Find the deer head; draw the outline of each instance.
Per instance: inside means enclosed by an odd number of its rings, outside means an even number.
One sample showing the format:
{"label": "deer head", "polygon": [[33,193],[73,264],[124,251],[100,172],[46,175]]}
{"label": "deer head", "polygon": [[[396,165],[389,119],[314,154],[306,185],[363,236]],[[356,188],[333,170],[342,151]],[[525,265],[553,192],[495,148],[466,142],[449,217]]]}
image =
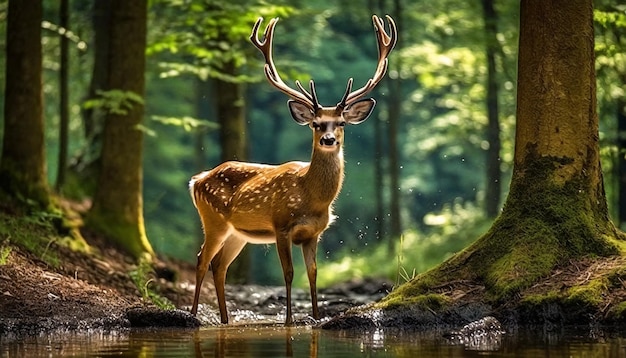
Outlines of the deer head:
{"label": "deer head", "polygon": [[380,81],[385,75],[388,65],[388,56],[397,43],[397,31],[395,23],[390,16],[386,16],[389,23],[390,30],[389,34],[386,33],[384,23],[382,19],[375,15],[372,17],[377,37],[378,53],[378,61],[376,70],[373,77],[367,81],[365,85],[359,89],[352,91],[353,78],[349,78],[346,90],[341,100],[334,107],[324,107],[319,104],[313,79],[309,84],[309,92],[304,88],[299,81],[296,81],[297,90],[290,87],[282,80],[273,62],[272,44],[275,26],[279,18],[272,19],[267,26],[262,41],[258,37],[258,31],[262,22],[262,18],[258,19],[254,26],[250,39],[255,46],[261,51],[265,59],[264,72],[270,84],[291,98],[287,103],[293,118],[298,124],[311,126],[314,131],[315,140],[319,142],[319,149],[331,149],[342,146],[343,130],[336,131],[335,128],[342,128],[347,124],[359,124],[366,120],[377,102],[372,98],[363,99]]}

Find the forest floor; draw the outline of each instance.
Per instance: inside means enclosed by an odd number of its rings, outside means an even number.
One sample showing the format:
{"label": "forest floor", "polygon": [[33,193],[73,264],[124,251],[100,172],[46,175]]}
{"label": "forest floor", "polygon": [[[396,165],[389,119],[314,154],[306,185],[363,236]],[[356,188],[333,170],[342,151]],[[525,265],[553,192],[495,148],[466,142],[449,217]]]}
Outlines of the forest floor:
{"label": "forest floor", "polygon": [[[187,312],[192,301],[195,284],[195,264],[165,260],[156,262],[149,276],[144,279],[143,286],[167,299],[177,308],[165,316],[142,293],[131,277],[139,268],[134,260],[108,245],[99,237],[82,233],[93,250],[89,255],[52,242],[46,249],[56,256],[56,264],[50,264],[21,247],[0,242],[0,249],[9,247],[8,256],[0,259],[0,333],[35,334],[41,331],[103,328],[114,329],[122,327],[163,325],[188,327],[200,324],[217,324],[214,289],[208,274],[201,292],[201,308],[198,320]],[[508,304],[485,309],[483,313],[496,316],[502,321],[511,320],[513,324],[538,323],[554,320],[554,324],[601,322],[621,308],[617,315],[623,316],[626,299],[626,256],[605,258],[584,258],[554,270],[552,274],[522,292]],[[323,317],[339,317],[345,310],[381,299],[393,287],[391,282],[375,279],[351,280],[319,291],[320,311]],[[247,310],[249,319],[253,321],[262,317],[281,324],[280,312],[284,312],[284,287],[266,288],[259,286],[232,286],[227,286],[227,299],[231,315]],[[454,307],[477,307],[488,300],[483,287],[467,282],[453,281],[436,289],[433,293],[446,296]],[[305,320],[310,309],[308,290],[294,290],[294,315]],[[550,306],[555,302],[548,293],[562,293],[584,299],[570,301],[571,305]],[[459,326],[467,324],[466,317],[483,318],[475,311],[465,316],[456,314]],[[388,320],[403,320],[408,324],[429,324],[405,318],[389,316]],[[543,300],[538,303],[532,297],[538,297]],[[527,313],[521,314],[525,304]],[[384,326],[387,322],[376,322]]]}
{"label": "forest floor", "polygon": [[[154,263],[144,283],[154,293],[168,300],[177,308],[165,310],[156,307],[138,289],[131,276],[140,269],[134,260],[108,245],[100,237],[82,233],[92,249],[90,254],[71,250],[64,246],[51,243],[47,249],[55,258],[55,264],[50,264],[19,246],[11,245],[8,255],[0,265],[0,334],[35,334],[46,331],[84,329],[117,329],[132,326],[190,326],[219,324],[216,307],[216,299],[210,273],[206,276],[200,298],[201,305],[197,319],[187,312],[192,303],[195,286],[195,265],[185,262],[165,260]],[[281,312],[284,312],[284,287],[265,287],[253,285],[227,285],[227,300],[232,321],[261,320],[267,322],[282,323]],[[391,288],[391,283],[385,280],[349,280],[319,292],[320,313],[327,318],[351,307],[381,299]],[[310,299],[307,290],[294,289],[294,318],[306,321],[310,308]]]}

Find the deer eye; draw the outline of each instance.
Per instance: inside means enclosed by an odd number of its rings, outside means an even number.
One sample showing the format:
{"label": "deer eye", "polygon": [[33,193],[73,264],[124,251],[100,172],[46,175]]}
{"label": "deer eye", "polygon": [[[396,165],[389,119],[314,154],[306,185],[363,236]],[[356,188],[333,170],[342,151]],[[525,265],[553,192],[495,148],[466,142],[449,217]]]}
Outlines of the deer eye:
{"label": "deer eye", "polygon": [[311,122],[311,126],[314,130],[319,131],[321,128],[320,124],[317,122]]}
{"label": "deer eye", "polygon": [[338,126],[340,127],[344,127],[346,124],[346,122],[344,121],[340,121],[339,123],[338,121]]}

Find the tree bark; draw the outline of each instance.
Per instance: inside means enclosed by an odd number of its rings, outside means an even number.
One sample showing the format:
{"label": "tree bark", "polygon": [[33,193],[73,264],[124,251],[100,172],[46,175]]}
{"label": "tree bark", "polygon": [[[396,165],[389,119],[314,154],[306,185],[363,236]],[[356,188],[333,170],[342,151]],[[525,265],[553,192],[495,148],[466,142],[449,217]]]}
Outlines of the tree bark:
{"label": "tree bark", "polygon": [[[59,147],[56,186],[57,191],[61,191],[66,179],[68,152],[69,104],[68,77],[69,61],[68,53],[69,49],[67,35],[64,33],[60,35],[60,59],[59,82],[59,94],[60,98],[59,109],[60,118],[59,135]],[[61,0],[59,12],[60,16],[60,26],[67,30],[69,26],[69,0]]]}
{"label": "tree bark", "polygon": [[482,0],[483,13],[483,17],[485,25],[487,65],[488,70],[487,79],[487,92],[486,105],[488,121],[486,132],[486,137],[489,147],[486,152],[485,212],[487,216],[493,218],[497,216],[499,212],[501,187],[500,148],[501,150],[498,100],[498,84],[496,64],[496,56],[498,46],[497,33],[497,15],[494,5],[494,0]]}
{"label": "tree bark", "polygon": [[[215,92],[218,119],[220,124],[219,130],[221,146],[221,155],[222,161],[235,160],[244,161],[248,159],[247,150],[247,135],[243,94],[243,84],[216,79],[214,79]],[[223,71],[232,76],[236,76],[236,70],[234,62],[230,61],[224,65]]]}
{"label": "tree bark", "polygon": [[[390,200],[389,205],[390,216],[389,235],[389,247],[390,249],[402,233],[402,226],[400,204],[400,159],[398,139],[398,129],[400,118],[400,109],[402,101],[402,86],[400,77],[393,79],[388,76],[387,81],[389,93],[388,102],[388,120],[387,132],[388,136],[389,176]],[[402,8],[399,0],[394,0],[394,16],[398,28],[402,29]],[[394,61],[389,62],[397,69],[401,68],[399,57]],[[402,42],[400,34],[396,46],[396,51],[400,51]]]}
{"label": "tree bark", "polygon": [[0,170],[0,187],[12,199],[31,200],[45,207],[50,203],[49,189],[47,182],[44,134],[42,87],[42,60],[41,37],[42,1],[13,1],[8,2],[6,55],[4,132]]}
{"label": "tree bark", "polygon": [[[133,103],[131,108],[124,114],[108,112],[104,126],[100,173],[91,211],[88,216],[88,226],[106,235],[109,240],[138,259],[146,254],[153,256],[153,251],[146,237],[143,216],[142,187],[142,158],[143,132],[137,127],[143,121],[144,109],[143,104]],[[117,0],[112,2],[110,45],[108,55],[108,89],[113,90],[129,91],[144,97],[144,83],[147,13],[147,0],[128,1]]]}
{"label": "tree bark", "polygon": [[[102,108],[82,108],[81,113],[84,128],[85,146],[71,165],[68,171],[68,182],[76,181],[82,195],[92,197],[95,193],[96,182],[99,175],[100,160],[102,145],[102,136],[106,113]],[[108,64],[111,26],[113,26],[111,19],[111,0],[99,0],[94,2],[91,21],[94,35],[92,47],[94,55],[92,72],[88,92],[84,100],[92,100],[99,97],[97,92],[108,90],[109,65]]]}
{"label": "tree bark", "polygon": [[[247,147],[247,130],[244,101],[243,97],[244,89],[244,84],[216,79],[214,80],[215,88],[214,94],[216,99],[217,115],[220,125],[219,132],[221,147],[221,157],[222,161],[236,160],[245,162],[248,158]],[[229,270],[229,282],[238,283],[242,283],[249,282],[251,277],[251,263],[252,257],[249,248],[244,248],[237,258],[232,264]],[[234,62],[230,61],[223,65],[223,71],[233,77],[237,76],[237,70]]]}
{"label": "tree bark", "polygon": [[617,152],[618,190],[618,225],[623,229],[625,228],[626,220],[626,100],[622,99],[619,99],[617,105]]}

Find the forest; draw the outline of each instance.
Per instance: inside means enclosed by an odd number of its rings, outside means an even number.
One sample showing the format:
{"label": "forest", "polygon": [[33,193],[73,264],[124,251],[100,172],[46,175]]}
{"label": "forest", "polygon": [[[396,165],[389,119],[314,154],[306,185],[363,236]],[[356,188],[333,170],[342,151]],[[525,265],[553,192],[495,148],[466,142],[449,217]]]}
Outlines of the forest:
{"label": "forest", "polygon": [[[38,146],[28,139],[41,129],[44,194],[72,202],[73,208],[85,214],[85,226],[106,235],[137,257],[147,253],[194,263],[202,241],[201,225],[187,188],[190,177],[230,159],[273,164],[311,159],[310,133],[290,120],[285,96],[267,84],[263,70],[263,59],[248,39],[255,20],[279,17],[274,44],[275,63],[287,83],[315,81],[321,104],[331,105],[340,98],[350,77],[359,88],[372,76],[376,66],[376,45],[371,15],[392,15],[398,26],[398,44],[390,56],[388,74],[371,95],[378,103],[371,117],[361,125],[346,127],[344,186],[334,206],[337,219],[325,233],[318,249],[320,286],[351,277],[382,276],[403,283],[464,249],[487,231],[503,208],[514,166],[520,4],[499,0],[418,2],[402,1],[305,2],[297,0],[272,1],[151,0],[142,16],[140,7],[109,1],[63,1],[42,3],[39,32],[24,40],[23,52],[40,44],[41,68],[35,62],[23,63],[39,74],[43,101],[39,105],[43,122],[38,130],[29,125],[7,135],[7,106],[38,107],[18,102],[6,86],[12,73],[0,72],[0,106],[4,114],[0,137],[4,149],[17,142],[36,151]],[[600,156],[610,217],[617,228],[626,225],[626,96],[626,6],[603,0],[594,1],[595,60]],[[283,280],[274,246],[248,245],[229,273],[231,281],[278,284]],[[0,175],[2,187],[42,220],[55,220],[53,213],[42,214],[47,202],[17,180]],[[7,17],[9,1],[0,1],[0,42],[6,57],[0,57],[0,67],[8,68],[12,57],[6,40],[11,31]],[[129,115],[134,119],[116,128],[104,124]],[[306,271],[296,268],[295,283],[306,285]],[[0,158],[5,174],[12,166],[5,157]]]}

